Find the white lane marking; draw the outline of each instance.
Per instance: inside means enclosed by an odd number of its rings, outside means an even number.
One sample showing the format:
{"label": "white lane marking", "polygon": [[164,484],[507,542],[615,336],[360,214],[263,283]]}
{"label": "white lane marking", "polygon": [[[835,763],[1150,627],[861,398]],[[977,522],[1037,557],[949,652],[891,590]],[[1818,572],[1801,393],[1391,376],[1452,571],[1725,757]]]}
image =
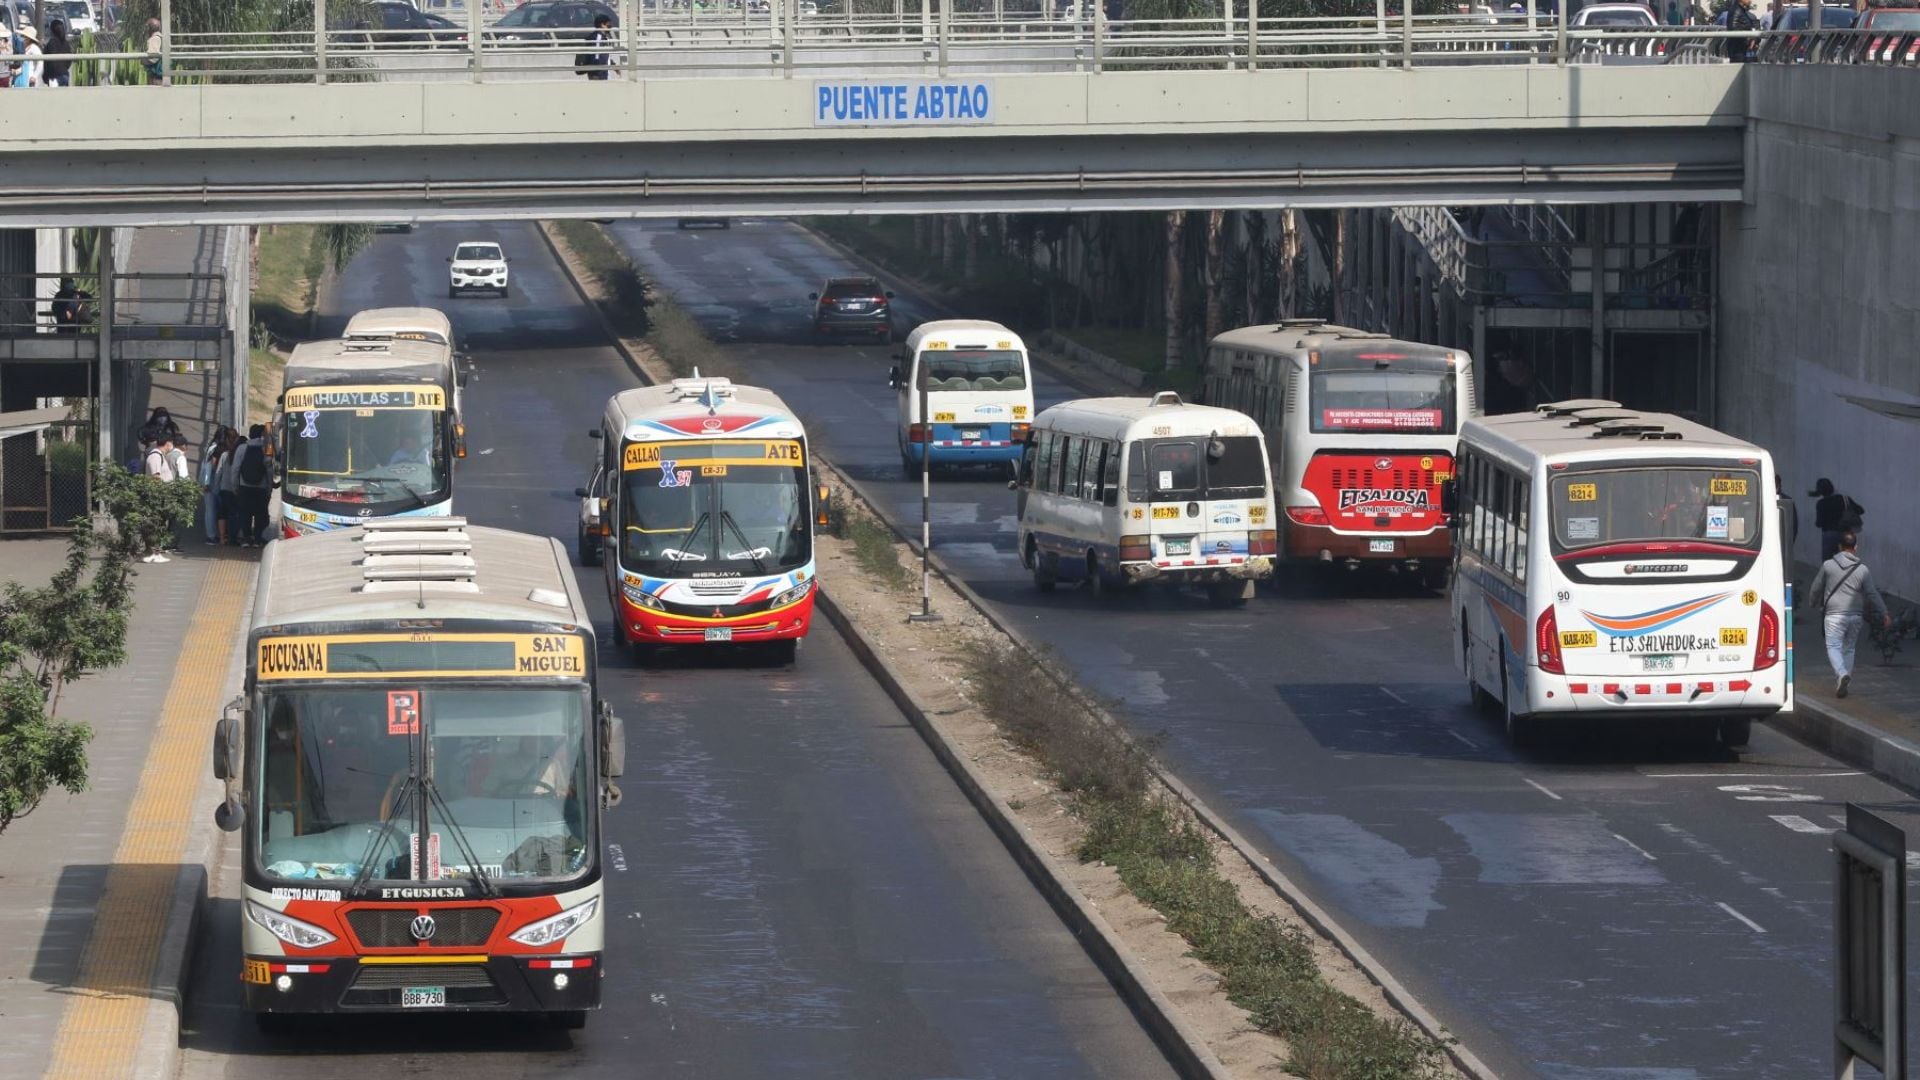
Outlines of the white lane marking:
{"label": "white lane marking", "polygon": [[1383,693],[1398,703],[1404,705],[1408,704],[1406,700],[1390,689],[1384,686],[1378,688]]}
{"label": "white lane marking", "polygon": [[1828,827],[1819,824],[1799,815],[1768,815],[1775,822],[1795,832],[1813,834],[1823,834],[1834,831]]}
{"label": "white lane marking", "polygon": [[1456,731],[1447,728],[1447,733],[1457,740],[1470,748],[1478,749],[1477,743]]}
{"label": "white lane marking", "polygon": [[1767,779],[1847,777],[1863,775],[1858,771],[1842,771],[1838,772],[1802,773],[1781,772],[1777,773],[1728,773],[1724,772],[1694,773],[1643,773],[1647,778],[1666,779],[1691,778],[1724,779]]}
{"label": "white lane marking", "polygon": [[1531,779],[1523,777],[1522,779],[1528,784],[1552,799],[1558,801],[1563,801],[1562,797],[1542,785]]}
{"label": "white lane marking", "polygon": [[1845,827],[1847,823],[1846,815],[1842,814],[1830,814],[1828,818],[1838,826]]}
{"label": "white lane marking", "polygon": [[1719,786],[1718,791],[1733,794],[1740,801],[1777,802],[1803,802],[1822,801],[1820,796],[1803,792],[1788,785],[1770,784],[1733,784]]}
{"label": "white lane marking", "polygon": [[1650,861],[1657,861],[1656,857],[1627,838],[1615,832],[1613,836],[1631,849],[1637,852]]}
{"label": "white lane marking", "polygon": [[1765,929],[1751,919],[1742,914],[1725,902],[1716,902],[1716,906],[1757,933],[1767,933]]}

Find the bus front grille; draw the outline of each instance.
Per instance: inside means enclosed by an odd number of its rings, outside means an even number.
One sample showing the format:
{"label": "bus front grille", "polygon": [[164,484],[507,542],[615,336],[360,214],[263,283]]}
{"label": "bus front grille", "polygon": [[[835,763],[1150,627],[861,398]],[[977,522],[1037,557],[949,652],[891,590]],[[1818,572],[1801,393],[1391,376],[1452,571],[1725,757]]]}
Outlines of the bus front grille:
{"label": "bus front grille", "polygon": [[506,1004],[507,998],[482,964],[408,964],[404,965],[363,965],[342,998],[341,1004],[350,1007],[399,1007],[405,988],[439,987],[444,989],[446,1003],[450,1006],[482,1006]]}
{"label": "bus front grille", "polygon": [[347,911],[346,920],[364,948],[406,948],[427,945],[444,948],[483,946],[489,941],[501,917],[497,909],[489,907],[435,907],[424,910],[434,918],[435,928],[430,941],[417,941],[412,934],[412,921],[423,912],[420,908],[360,908]]}

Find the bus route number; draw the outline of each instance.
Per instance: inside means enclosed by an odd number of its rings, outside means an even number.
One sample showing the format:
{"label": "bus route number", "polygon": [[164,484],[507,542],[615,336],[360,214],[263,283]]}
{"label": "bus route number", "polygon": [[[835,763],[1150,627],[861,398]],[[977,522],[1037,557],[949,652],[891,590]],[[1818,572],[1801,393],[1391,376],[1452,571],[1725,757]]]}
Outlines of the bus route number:
{"label": "bus route number", "polygon": [[1747,495],[1748,485],[1746,479],[1734,478],[1715,478],[1710,481],[1710,495],[1715,496],[1743,497]]}
{"label": "bus route number", "polygon": [[791,462],[797,464],[802,463],[803,459],[799,442],[795,441],[783,441],[767,443],[765,456],[767,460]]}
{"label": "bus route number", "polygon": [[1176,506],[1154,506],[1152,510],[1152,519],[1157,520],[1178,519],[1181,515],[1181,509]]}
{"label": "bus route number", "polygon": [[1569,501],[1580,502],[1597,501],[1597,485],[1593,483],[1570,483],[1567,488],[1567,496]]}

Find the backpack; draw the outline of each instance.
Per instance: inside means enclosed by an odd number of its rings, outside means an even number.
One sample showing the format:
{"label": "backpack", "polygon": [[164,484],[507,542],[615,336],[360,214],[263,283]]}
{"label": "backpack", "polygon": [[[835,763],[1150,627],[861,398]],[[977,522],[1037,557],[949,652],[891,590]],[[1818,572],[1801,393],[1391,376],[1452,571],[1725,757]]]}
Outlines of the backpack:
{"label": "backpack", "polygon": [[238,478],[241,484],[251,487],[267,487],[268,474],[263,447],[255,444],[246,446],[237,468]]}
{"label": "backpack", "polygon": [[1863,520],[1864,508],[1848,495],[1839,524],[1842,531],[1858,530],[1863,526]]}

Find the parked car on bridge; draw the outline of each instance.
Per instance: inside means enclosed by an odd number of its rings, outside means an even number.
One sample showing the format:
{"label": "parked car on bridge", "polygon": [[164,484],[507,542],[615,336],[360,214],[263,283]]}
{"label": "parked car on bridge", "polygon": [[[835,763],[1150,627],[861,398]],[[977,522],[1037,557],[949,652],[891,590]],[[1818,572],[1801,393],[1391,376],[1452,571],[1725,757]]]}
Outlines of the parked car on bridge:
{"label": "parked car on bridge", "polygon": [[[1822,3],[1821,8],[1822,30],[1848,29],[1852,27],[1858,15],[1852,8]],[[1810,18],[1809,9],[1805,4],[1784,8],[1778,22],[1769,29],[1786,32],[1808,30]]]}
{"label": "parked car on bridge", "polygon": [[486,32],[486,41],[506,44],[543,44],[584,41],[592,31],[596,19],[604,15],[613,27],[619,27],[618,14],[612,6],[599,0],[531,0],[517,7],[493,24]]}
{"label": "parked car on bridge", "polygon": [[815,303],[812,320],[815,341],[839,334],[871,335],[883,343],[892,341],[892,326],[889,302],[895,294],[884,289],[876,279],[869,277],[829,278],[819,291],[809,295]]}
{"label": "parked car on bridge", "polygon": [[1601,3],[1586,6],[1574,13],[1569,23],[1569,29],[1653,29],[1659,25],[1659,21],[1647,5],[1636,3]]}
{"label": "parked car on bridge", "polygon": [[1920,8],[1869,8],[1862,14],[1858,29],[1888,32],[1920,32]]}
{"label": "parked car on bridge", "polygon": [[81,33],[99,33],[103,28],[92,0],[46,0],[45,21],[42,25],[50,25],[52,20],[59,19],[66,21],[69,38],[77,40]]}
{"label": "parked car on bridge", "polygon": [[357,36],[347,38],[357,44],[378,47],[404,45],[421,45],[457,47],[466,45],[467,35],[464,28],[443,16],[421,11],[399,0],[376,0],[376,2],[362,5],[338,18],[329,20],[338,29],[363,31]]}
{"label": "parked car on bridge", "polygon": [[457,297],[463,292],[479,290],[495,291],[502,297],[508,295],[508,262],[499,244],[490,242],[463,242],[457,246],[454,255],[449,257],[450,271],[449,298]]}

